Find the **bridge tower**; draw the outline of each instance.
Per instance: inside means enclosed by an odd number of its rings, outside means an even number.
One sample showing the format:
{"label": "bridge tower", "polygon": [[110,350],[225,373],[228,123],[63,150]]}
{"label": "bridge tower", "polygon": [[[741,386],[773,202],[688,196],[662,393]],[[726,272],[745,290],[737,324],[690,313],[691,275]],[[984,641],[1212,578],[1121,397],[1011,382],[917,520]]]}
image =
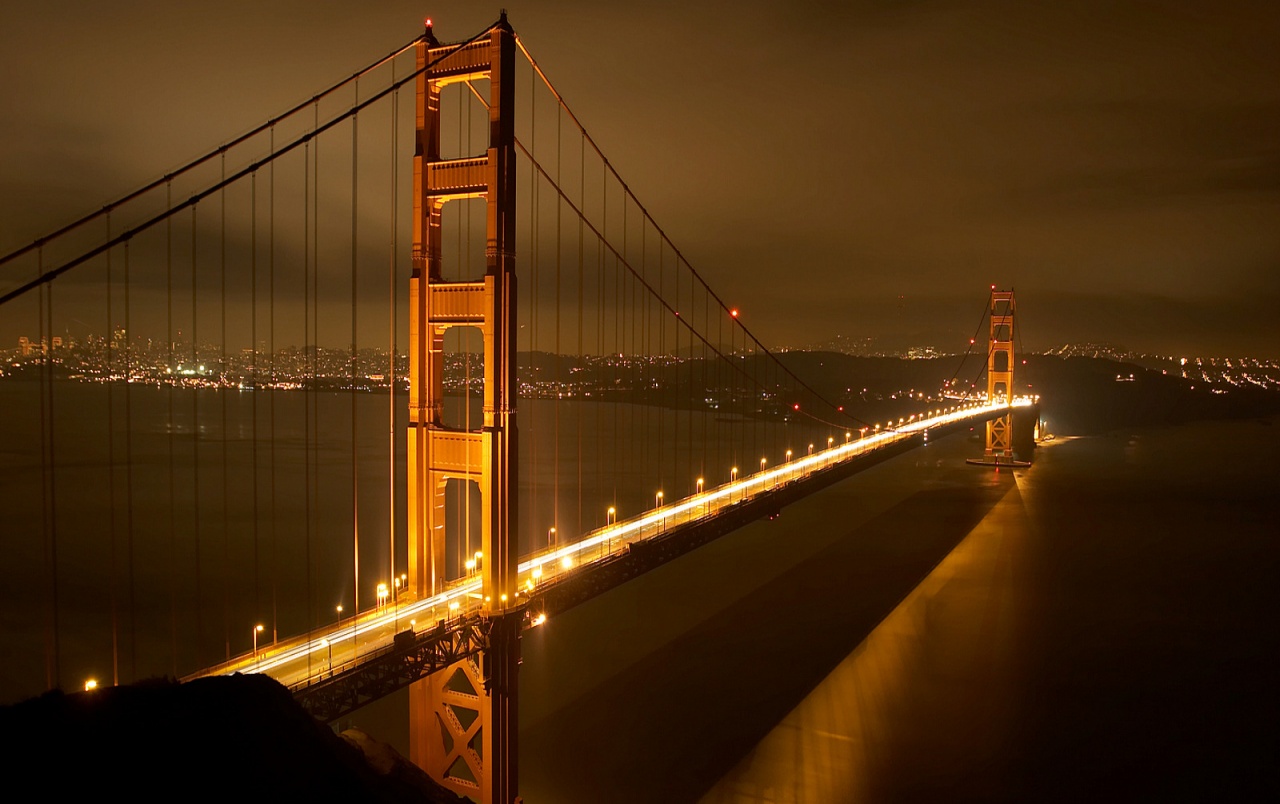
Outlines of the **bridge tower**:
{"label": "bridge tower", "polygon": [[[480,801],[508,804],[517,798],[517,678],[521,611],[514,610],[517,566],[517,489],[515,269],[514,34],[504,15],[486,36],[462,46],[441,46],[429,26],[417,47],[417,133],[414,163],[413,260],[410,284],[410,373],[408,447],[409,591],[419,597],[441,592],[446,581],[446,485],[450,479],[477,484],[481,502],[482,556],[479,561],[489,646],[476,660],[465,659],[410,686],[411,759],[449,789]],[[473,327],[483,335],[484,382],[482,427],[470,430],[446,426],[443,415],[444,335],[450,327]],[[486,81],[489,88],[489,145],[484,154],[447,160],[440,158],[441,90],[451,83]],[[441,222],[447,202],[482,197],[486,203],[486,273],[481,281],[446,281],[443,262]]]}
{"label": "bridge tower", "polygon": [[[1012,402],[1014,356],[1013,352],[1014,296],[1012,291],[996,291],[993,285],[991,293],[989,350],[987,372],[988,382],[987,391],[989,403],[1002,401],[1008,405]],[[1012,413],[1008,412],[1002,416],[987,421],[986,442],[983,461],[987,463],[1013,462],[1012,435]]]}

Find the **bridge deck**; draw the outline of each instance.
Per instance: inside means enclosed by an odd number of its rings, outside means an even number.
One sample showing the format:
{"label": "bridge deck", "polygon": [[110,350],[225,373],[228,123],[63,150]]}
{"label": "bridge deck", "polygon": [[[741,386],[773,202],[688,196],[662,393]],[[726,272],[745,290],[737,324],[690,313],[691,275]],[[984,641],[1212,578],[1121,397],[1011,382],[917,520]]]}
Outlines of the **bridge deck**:
{"label": "bridge deck", "polygon": [[[720,534],[758,517],[772,499],[778,507],[828,484],[811,482],[835,467],[870,464],[859,460],[878,453],[891,453],[929,431],[946,431],[1002,413],[1008,406],[973,403],[951,412],[919,419],[895,429],[856,439],[739,478],[586,534],[576,542],[532,554],[519,563],[519,607],[529,610],[532,624],[539,624],[538,615],[559,611],[644,571],[646,562],[633,557],[677,532],[693,536],[675,549],[677,555]],[[339,678],[398,653],[422,656],[422,648],[445,638],[456,641],[457,633],[477,624],[484,608],[477,576],[456,579],[440,594],[414,601],[402,595],[396,603],[372,609],[325,628],[260,649],[257,655],[247,654],[188,677],[247,672],[265,672],[298,692]],[[445,653],[462,655],[483,647],[483,640],[469,637],[461,647],[456,645]],[[418,639],[395,642],[396,634],[411,629]],[[568,583],[594,575],[594,583]],[[1030,405],[1030,400],[1015,400],[1014,406]],[[434,670],[429,661],[418,670]]]}

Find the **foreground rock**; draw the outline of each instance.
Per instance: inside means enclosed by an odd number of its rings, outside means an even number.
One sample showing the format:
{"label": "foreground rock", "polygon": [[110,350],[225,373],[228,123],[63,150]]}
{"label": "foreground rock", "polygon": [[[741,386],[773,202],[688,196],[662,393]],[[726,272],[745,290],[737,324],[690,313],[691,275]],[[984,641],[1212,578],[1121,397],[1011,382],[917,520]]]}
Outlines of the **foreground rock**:
{"label": "foreground rock", "polygon": [[131,801],[240,799],[293,801],[396,802],[461,802],[389,748],[356,731],[339,736],[304,712],[280,683],[262,675],[205,678],[182,685],[168,680],[68,694],[57,691],[0,710],[0,764],[10,788],[37,791],[40,798],[60,800],[117,793]]}

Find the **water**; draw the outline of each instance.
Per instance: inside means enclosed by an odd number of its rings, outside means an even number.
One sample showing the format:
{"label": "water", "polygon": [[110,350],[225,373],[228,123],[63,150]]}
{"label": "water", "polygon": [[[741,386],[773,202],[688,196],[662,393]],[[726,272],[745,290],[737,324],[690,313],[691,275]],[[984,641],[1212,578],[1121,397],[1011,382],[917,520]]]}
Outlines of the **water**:
{"label": "water", "polygon": [[[360,607],[372,604],[377,582],[390,580],[393,552],[398,573],[406,570],[405,437],[407,398],[397,397],[394,440],[387,394],[213,391],[132,386],[56,383],[52,416],[41,410],[38,383],[0,381],[0,487],[4,489],[1,625],[14,660],[0,666],[0,703],[39,693],[45,688],[45,625],[56,592],[45,554],[41,448],[42,416],[53,419],[59,676],[72,689],[88,678],[126,682],[157,675],[181,676],[252,648],[255,624],[265,625],[259,642],[290,636],[354,610],[353,564],[360,556]],[[519,536],[522,553],[544,545],[553,526],[562,541],[604,524],[610,505],[624,518],[651,509],[658,489],[671,501],[694,491],[699,476],[711,485],[728,479],[731,466],[752,467],[763,453],[774,457],[826,437],[796,424],[759,425],[717,418],[712,412],[675,411],[625,404],[522,399],[518,419],[520,446]],[[446,497],[451,519],[447,560],[450,577],[463,575],[465,559],[480,548],[480,496],[459,482]],[[480,399],[446,398],[445,420],[480,422]]]}
{"label": "water", "polygon": [[961,464],[978,445],[953,437],[872,470],[785,511],[782,519],[743,530],[571,613],[526,638],[522,682],[522,793],[530,801],[802,802],[1237,798],[1276,787],[1271,772],[1277,710],[1273,681],[1280,645],[1270,615],[1280,601],[1273,576],[1280,550],[1274,507],[1280,483],[1273,468],[1280,432],[1276,423],[1214,423],[1054,442],[1041,450],[1034,468],[996,475]]}
{"label": "water", "polygon": [[[1278,714],[1272,680],[1280,645],[1269,615],[1280,607],[1273,575],[1280,556],[1275,510],[1280,424],[1245,420],[1055,441],[1040,449],[1032,469],[998,474],[963,465],[982,446],[957,435],[899,457],[655,570],[524,635],[521,691],[521,791],[529,802],[655,801],[751,802],[1240,798],[1269,786]],[[136,652],[138,676],[188,669],[200,659],[248,650],[252,623],[266,619],[273,584],[310,591],[316,618],[351,595],[350,396],[318,394],[316,413],[328,440],[317,453],[306,446],[304,394],[276,394],[275,494],[271,495],[271,455],[253,449],[254,394],[201,395],[193,419],[190,394],[176,404],[174,469],[170,471],[167,393],[138,387],[132,392],[136,595],[126,607],[127,573],[117,578],[117,617],[136,619],[138,642],[121,639],[122,667]],[[91,385],[58,387],[59,592],[64,684],[110,676],[111,614],[108,598],[112,531],[123,562],[123,457],[117,453],[114,510],[106,465],[106,393]],[[735,425],[689,426],[696,446],[677,456],[639,442],[647,426],[675,429],[679,416],[585,404],[557,437],[551,400],[522,405],[524,540],[535,543],[546,521],[556,470],[576,482],[579,432],[585,448],[582,521],[625,480],[666,476],[669,489],[707,466],[750,460],[749,453],[700,455],[698,433]],[[39,433],[35,388],[0,383],[5,421],[0,453],[5,507],[2,630],[9,660],[0,665],[0,701],[43,689]],[[356,399],[362,527],[361,560],[367,567],[387,560],[387,401],[370,394]],[[407,749],[406,702],[393,695],[350,720]],[[280,596],[279,630],[306,626],[305,593]],[[191,499],[198,474],[202,512],[169,529],[169,479],[180,506]],[[310,565],[294,557],[307,546],[308,454],[315,466]],[[257,395],[259,436],[269,431],[271,394]],[[576,490],[559,498],[561,522],[579,515]],[[120,395],[114,397],[115,451],[125,443]],[[626,506],[646,506],[651,489],[630,489]],[[260,511],[274,507],[276,517],[254,526],[253,489]],[[222,461],[222,399],[228,403],[227,460]],[[278,560],[271,570],[272,520]]]}

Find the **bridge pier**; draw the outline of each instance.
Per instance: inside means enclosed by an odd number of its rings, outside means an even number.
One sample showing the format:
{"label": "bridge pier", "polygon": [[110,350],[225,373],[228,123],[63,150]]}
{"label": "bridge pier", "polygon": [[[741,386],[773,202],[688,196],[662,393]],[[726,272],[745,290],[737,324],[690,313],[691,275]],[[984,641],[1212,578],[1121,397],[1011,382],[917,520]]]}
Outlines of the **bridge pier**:
{"label": "bridge pier", "polygon": [[411,761],[452,791],[485,802],[514,802],[518,800],[518,673],[523,611],[493,617],[489,622],[488,647],[477,657],[467,657],[410,685]]}

